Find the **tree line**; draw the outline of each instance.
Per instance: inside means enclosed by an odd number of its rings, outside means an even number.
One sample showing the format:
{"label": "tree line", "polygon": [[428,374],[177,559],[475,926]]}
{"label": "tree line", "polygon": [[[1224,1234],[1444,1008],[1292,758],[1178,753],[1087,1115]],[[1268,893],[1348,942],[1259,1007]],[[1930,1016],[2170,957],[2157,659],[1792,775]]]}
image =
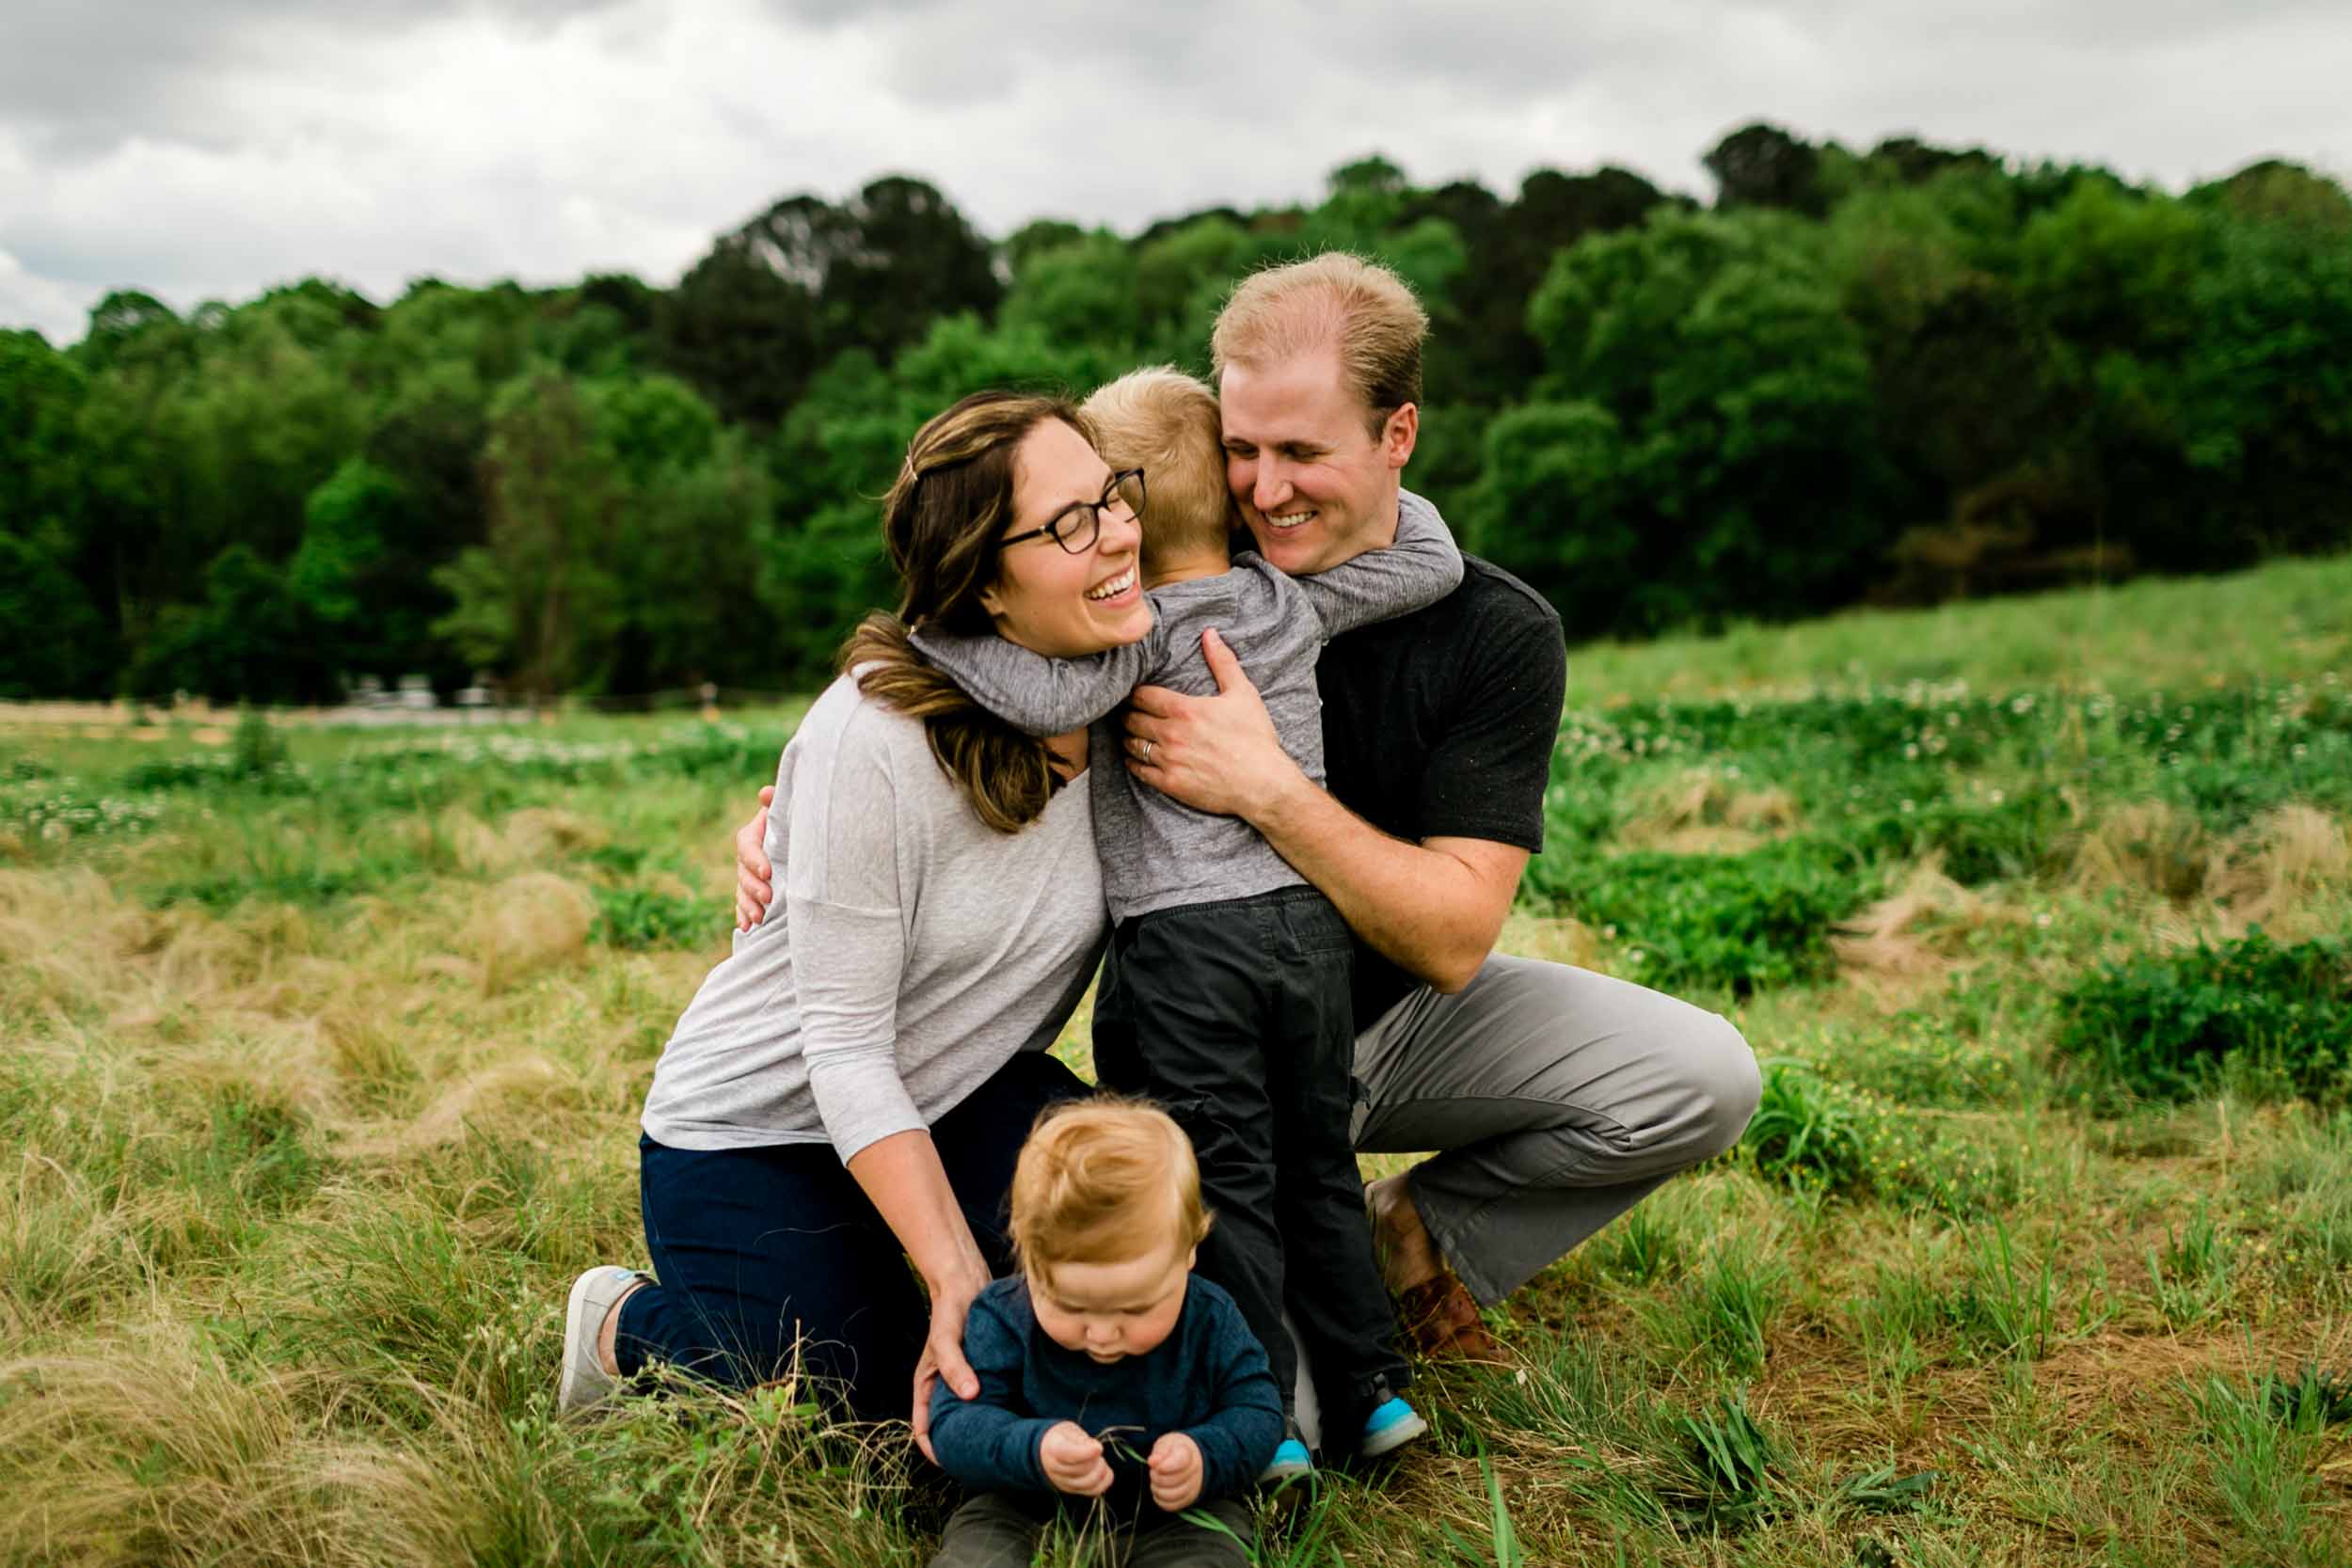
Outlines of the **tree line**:
{"label": "tree line", "polygon": [[1231,282],[1259,265],[1333,246],[1380,257],[1411,280],[1434,316],[1422,443],[1407,481],[1438,501],[1469,545],[1551,596],[1575,640],[1804,615],[1861,601],[1919,602],[2103,574],[2209,571],[2352,543],[2352,199],[2323,175],[2271,160],[2175,196],[2090,166],[2030,164],[1897,137],[1862,152],[1751,124],[1706,154],[1719,190],[1704,208],[1622,169],[1534,172],[1508,198],[1470,181],[1424,188],[1378,156],[1337,168],[1315,206],[1193,212],[1126,235],[1042,219],[993,242],[928,182],[893,175],[839,202],[799,194],[723,236],[672,289],[610,275],[550,290],[418,281],[386,306],[322,278],[180,314],[143,293],[108,294],[72,345],[0,331],[0,694],[331,701],[355,677],[427,673],[446,689],[485,670],[529,692],[630,693],[708,681],[772,689],[818,683],[845,627],[890,593],[873,514],[915,424],[965,391],[993,383],[1083,389],[1143,362],[1203,370],[1208,326]]}

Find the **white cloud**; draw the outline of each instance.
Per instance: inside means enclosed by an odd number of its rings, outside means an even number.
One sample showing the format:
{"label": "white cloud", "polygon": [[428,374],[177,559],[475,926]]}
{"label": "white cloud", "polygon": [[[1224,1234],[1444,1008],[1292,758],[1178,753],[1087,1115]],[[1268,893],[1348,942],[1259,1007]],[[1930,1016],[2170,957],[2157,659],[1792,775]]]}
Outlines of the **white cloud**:
{"label": "white cloud", "polygon": [[1697,156],[1728,128],[1759,115],[1862,146],[1901,131],[2026,155],[2094,160],[2178,184],[2275,153],[2342,171],[2352,162],[2352,33],[2311,0],[2217,8],[2181,0],[2051,8],[2020,0],[1900,6],[1847,0],[1682,0],[1541,9],[1504,0],[1331,8],[1288,0],[1111,9],[1075,0],[1041,0],[1016,12],[977,0],[375,0],[326,13],[275,0],[192,8],[168,0],[35,3],[1,21],[0,123],[0,322],[30,322],[62,341],[108,287],[141,287],[183,307],[318,272],[384,297],[418,275],[553,281],[614,268],[668,282],[722,230],[797,190],[839,197],[884,171],[930,178],[992,234],[1048,214],[1123,229],[1198,206],[1312,199],[1329,167],[1378,149],[1427,183],[1468,174],[1509,194],[1529,168],[1624,163],[1672,187],[1706,192]]}

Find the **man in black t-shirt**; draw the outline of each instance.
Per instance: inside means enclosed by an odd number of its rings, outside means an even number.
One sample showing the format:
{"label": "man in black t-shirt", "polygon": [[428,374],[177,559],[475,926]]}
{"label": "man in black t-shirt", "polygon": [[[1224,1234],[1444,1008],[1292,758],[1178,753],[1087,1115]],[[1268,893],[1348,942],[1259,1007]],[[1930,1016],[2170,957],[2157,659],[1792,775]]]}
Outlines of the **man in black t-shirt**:
{"label": "man in black t-shirt", "polygon": [[[1734,1145],[1756,1106],[1760,1081],[1753,1053],[1727,1022],[1669,996],[1569,966],[1490,954],[1529,855],[1542,846],[1543,800],[1565,694],[1565,649],[1557,612],[1512,576],[1472,556],[1457,591],[1428,609],[1346,634],[1327,645],[1319,664],[1328,791],[1311,784],[1283,752],[1253,689],[1213,632],[1203,643],[1221,692],[1206,699],[1147,687],[1135,693],[1126,743],[1133,772],[1198,810],[1242,816],[1336,906],[1357,935],[1357,1072],[1366,1090],[1352,1130],[1359,1152],[1439,1150],[1405,1174],[1374,1183],[1369,1197],[1404,1323],[1428,1354],[1497,1354],[1475,1308],[1498,1301],[1674,1174]],[[1388,270],[1336,253],[1256,275],[1237,288],[1213,336],[1231,485],[1248,531],[1268,561],[1296,574],[1319,571],[1393,540],[1402,472],[1417,440],[1423,312]]]}

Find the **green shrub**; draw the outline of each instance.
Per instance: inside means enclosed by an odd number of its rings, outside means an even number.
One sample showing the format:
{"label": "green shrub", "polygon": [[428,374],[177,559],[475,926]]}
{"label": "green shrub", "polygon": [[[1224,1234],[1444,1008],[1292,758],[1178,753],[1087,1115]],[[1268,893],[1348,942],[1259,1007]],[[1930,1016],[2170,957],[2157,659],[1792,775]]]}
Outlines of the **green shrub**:
{"label": "green shrub", "polygon": [[290,762],[288,748],[262,709],[246,706],[242,708],[230,746],[230,766],[237,774],[246,777],[261,777]]}
{"label": "green shrub", "polygon": [[1897,811],[1853,826],[1845,841],[1876,857],[1911,861],[1939,853],[1946,875],[1966,886],[2044,874],[2058,867],[2069,846],[2074,816],[2056,788],[2035,784],[1980,800],[1931,800],[1909,812]]}
{"label": "green shrub", "polygon": [[1784,1459],[1781,1444],[1758,1422],[1747,1405],[1743,1386],[1719,1397],[1715,1410],[1679,1418],[1673,1424],[1683,1445],[1659,1491],[1670,1517],[1683,1529],[1733,1533],[1777,1510],[1785,1503],[1775,1478]]}
{"label": "green shrub", "polygon": [[2352,956],[2341,942],[2319,941],[2281,946],[2258,930],[2236,942],[2105,967],[2062,996],[2058,1053],[2085,1067],[2103,1089],[2161,1100],[2180,1100],[2208,1091],[2226,1076],[2245,1087],[2328,1103],[2342,1101],[2352,1085]]}
{"label": "green shrub", "polygon": [[1759,1174],[1793,1186],[1827,1192],[1849,1192],[1866,1185],[1870,1176],[1870,1146],[1866,1117],[1851,1092],[1817,1075],[1802,1064],[1785,1059],[1764,1063],[1761,1100],[1741,1141]]}
{"label": "green shrub", "polygon": [[723,901],[711,897],[673,895],[640,887],[599,887],[594,891],[600,911],[591,927],[591,940],[619,948],[695,947],[712,944],[727,927],[728,911]]}
{"label": "green shrub", "polygon": [[389,879],[373,865],[349,868],[285,866],[179,879],[158,885],[150,896],[158,907],[193,903],[214,913],[225,912],[250,898],[316,909],[356,895],[378,890]]}
{"label": "green shrub", "polygon": [[1827,976],[1835,967],[1829,938],[1836,921],[1864,903],[1875,890],[1873,880],[1835,846],[1794,838],[1734,856],[1687,855],[1645,851],[1615,857],[1586,856],[1572,864],[1530,865],[1530,887],[1590,926],[1613,928],[1635,977],[1659,988],[1722,987],[1740,992]]}

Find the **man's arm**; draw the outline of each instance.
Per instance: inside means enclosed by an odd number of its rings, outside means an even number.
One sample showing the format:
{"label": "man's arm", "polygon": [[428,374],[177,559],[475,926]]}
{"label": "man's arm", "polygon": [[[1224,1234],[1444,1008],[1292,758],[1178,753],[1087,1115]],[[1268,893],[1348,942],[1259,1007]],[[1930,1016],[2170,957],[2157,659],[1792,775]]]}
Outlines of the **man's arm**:
{"label": "man's arm", "polygon": [[1384,548],[1367,550],[1318,574],[1290,578],[1313,607],[1328,637],[1424,608],[1453,593],[1462,580],[1465,566],[1457,546],[1434,506],[1406,491],[1400,494],[1399,521],[1393,544]]}
{"label": "man's arm", "polygon": [[1151,632],[1139,641],[1073,658],[1043,656],[993,634],[966,636],[922,627],[910,640],[920,652],[984,708],[1027,734],[1051,736],[1080,729],[1116,708],[1156,667],[1162,645],[1156,610]]}
{"label": "man's arm", "polygon": [[1383,834],[1301,775],[1294,787],[1250,821],[1284,860],[1327,895],[1356,934],[1381,955],[1442,993],[1458,991],[1469,984],[1492,950],[1512,904],[1529,852],[1512,846],[1479,839],[1435,837],[1414,844]]}
{"label": "man's arm", "polygon": [[1130,771],[1197,810],[1243,817],[1297,871],[1327,896],[1357,934],[1385,957],[1441,991],[1458,990],[1469,983],[1491,949],[1513,900],[1528,850],[1485,839],[1435,837],[1415,845],[1391,837],[1356,816],[1308,779],[1283,750],[1265,708],[1233,656],[1213,630],[1203,634],[1203,653],[1220,689],[1216,698],[1189,697],[1158,687],[1138,689],[1127,724]]}

